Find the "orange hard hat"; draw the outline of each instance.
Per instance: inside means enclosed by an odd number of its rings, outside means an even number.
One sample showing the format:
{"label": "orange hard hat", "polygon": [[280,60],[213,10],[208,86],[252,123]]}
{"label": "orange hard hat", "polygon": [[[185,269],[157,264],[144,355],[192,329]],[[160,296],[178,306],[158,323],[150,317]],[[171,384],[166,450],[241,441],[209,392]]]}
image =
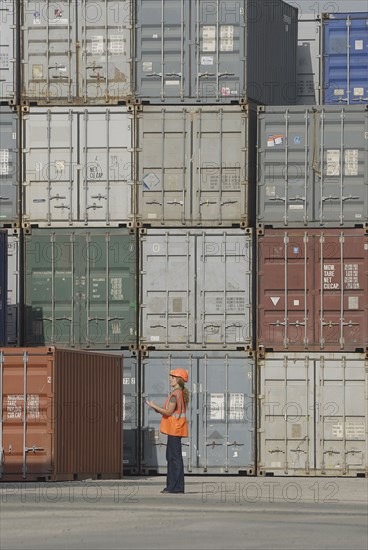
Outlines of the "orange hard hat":
{"label": "orange hard hat", "polygon": [[182,378],[185,381],[183,382],[188,382],[188,371],[181,368],[177,368],[179,369],[171,370],[169,374],[173,376]]}

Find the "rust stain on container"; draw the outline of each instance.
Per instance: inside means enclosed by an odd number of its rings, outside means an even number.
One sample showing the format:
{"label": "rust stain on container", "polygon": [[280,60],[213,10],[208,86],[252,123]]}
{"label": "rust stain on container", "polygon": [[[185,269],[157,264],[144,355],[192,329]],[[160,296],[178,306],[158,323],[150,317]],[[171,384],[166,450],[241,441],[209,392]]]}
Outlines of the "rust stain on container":
{"label": "rust stain on container", "polygon": [[277,351],[288,349],[295,351],[309,350],[348,351],[366,350],[368,343],[368,236],[364,229],[294,230],[267,230],[258,236],[258,346]]}
{"label": "rust stain on container", "polygon": [[2,426],[0,430],[0,440],[2,451],[0,470],[0,480],[67,480],[91,478],[120,478],[122,470],[122,357],[105,354],[50,348],[0,348],[0,361]]}

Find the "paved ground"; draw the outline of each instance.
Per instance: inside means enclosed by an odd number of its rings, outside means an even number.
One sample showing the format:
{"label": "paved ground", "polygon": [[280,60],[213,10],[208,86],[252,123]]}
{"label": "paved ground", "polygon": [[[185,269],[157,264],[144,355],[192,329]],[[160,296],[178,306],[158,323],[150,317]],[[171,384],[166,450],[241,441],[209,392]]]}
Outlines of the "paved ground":
{"label": "paved ground", "polygon": [[110,549],[171,549],[204,549],[245,549],[290,550],[299,549],[368,550],[368,479],[307,478],[186,477],[186,495],[161,495],[160,490],[164,484],[164,477],[130,478],[119,481],[93,481],[53,484],[38,483],[22,484],[0,483],[0,550],[17,549],[57,550]]}

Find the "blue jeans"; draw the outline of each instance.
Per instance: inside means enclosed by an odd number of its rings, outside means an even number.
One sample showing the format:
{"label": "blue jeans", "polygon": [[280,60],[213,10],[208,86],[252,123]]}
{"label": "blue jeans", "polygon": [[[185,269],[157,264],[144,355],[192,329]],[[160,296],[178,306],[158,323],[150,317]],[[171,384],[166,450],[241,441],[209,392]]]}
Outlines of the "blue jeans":
{"label": "blue jeans", "polygon": [[168,435],[167,438],[166,457],[167,463],[167,479],[166,488],[168,492],[184,492],[184,467],[182,455],[181,442],[182,437]]}

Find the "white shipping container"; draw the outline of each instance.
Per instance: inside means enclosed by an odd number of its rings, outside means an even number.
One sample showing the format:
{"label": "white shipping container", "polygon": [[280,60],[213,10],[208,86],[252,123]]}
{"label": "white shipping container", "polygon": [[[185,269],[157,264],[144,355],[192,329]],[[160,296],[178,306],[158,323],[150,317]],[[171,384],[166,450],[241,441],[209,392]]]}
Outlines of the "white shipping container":
{"label": "white shipping container", "polygon": [[90,226],[108,226],[131,225],[133,220],[132,164],[133,160],[133,135],[132,124],[133,116],[131,107],[107,107],[71,108],[57,107],[51,108],[31,107],[29,113],[24,116],[23,181],[23,221],[41,227]]}
{"label": "white shipping container", "polygon": [[16,29],[17,7],[20,3],[15,0],[0,0],[0,101],[9,101],[13,103],[16,98],[16,54],[17,38]]}
{"label": "white shipping container", "polygon": [[301,476],[367,476],[368,439],[367,435],[368,415],[368,362],[367,355],[363,353],[287,353],[268,353],[258,358],[258,475]]}

